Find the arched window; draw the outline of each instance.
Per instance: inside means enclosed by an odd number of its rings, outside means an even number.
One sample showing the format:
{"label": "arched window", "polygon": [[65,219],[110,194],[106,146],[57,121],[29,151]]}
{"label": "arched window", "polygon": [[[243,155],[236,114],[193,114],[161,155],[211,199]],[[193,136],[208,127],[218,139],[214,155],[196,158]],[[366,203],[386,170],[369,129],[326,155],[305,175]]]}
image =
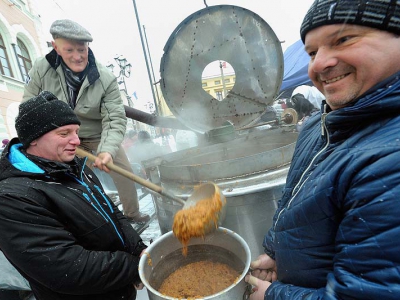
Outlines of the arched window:
{"label": "arched window", "polygon": [[6,115],[6,119],[9,131],[10,137],[16,137],[17,135],[17,133],[15,127],[15,120],[17,116],[19,111],[19,107],[20,103],[14,102],[7,107]]}
{"label": "arched window", "polygon": [[28,75],[28,73],[32,66],[32,63],[27,48],[23,42],[19,39],[17,39],[17,45],[18,43],[17,51],[18,61],[20,66],[23,79],[25,81]]}
{"label": "arched window", "polygon": [[[0,111],[0,141],[4,139],[9,139],[9,134],[8,136],[6,125],[4,121],[4,119],[2,115],[1,110]],[[1,148],[1,144],[0,146]]]}
{"label": "arched window", "polygon": [[9,58],[8,57],[6,47],[2,36],[0,33],[0,71],[2,75],[7,75],[5,76],[13,77],[13,74],[11,69],[10,66]]}

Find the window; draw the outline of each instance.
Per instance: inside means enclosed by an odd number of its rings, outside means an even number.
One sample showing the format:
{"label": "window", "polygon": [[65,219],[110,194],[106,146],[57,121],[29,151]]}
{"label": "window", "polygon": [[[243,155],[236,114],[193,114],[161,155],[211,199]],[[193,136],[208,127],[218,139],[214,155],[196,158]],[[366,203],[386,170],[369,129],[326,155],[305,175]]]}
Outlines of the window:
{"label": "window", "polygon": [[222,81],[218,80],[213,83],[216,85],[220,85],[222,83],[220,82]]}
{"label": "window", "polygon": [[5,46],[4,41],[1,34],[0,35],[0,71],[2,75],[7,75],[5,76],[13,77],[13,75],[12,71],[10,67],[10,63],[8,58],[7,51]]}
{"label": "window", "polygon": [[222,91],[216,91],[216,94],[217,100],[222,101],[223,100],[223,96]]}
{"label": "window", "polygon": [[207,87],[207,83],[205,82],[203,82],[202,85],[202,87]]}
{"label": "window", "polygon": [[228,79],[225,79],[224,81],[225,83],[229,83],[230,81],[229,77]]}
{"label": "window", "polygon": [[22,77],[24,82],[27,79],[28,73],[32,66],[32,63],[27,49],[24,43],[19,39],[17,39],[17,43],[18,45],[17,50],[18,62],[21,68]]}
{"label": "window", "polygon": [[0,140],[7,139],[9,139],[9,134],[8,136],[6,125],[4,121],[4,119],[1,113],[1,109],[0,112]]}

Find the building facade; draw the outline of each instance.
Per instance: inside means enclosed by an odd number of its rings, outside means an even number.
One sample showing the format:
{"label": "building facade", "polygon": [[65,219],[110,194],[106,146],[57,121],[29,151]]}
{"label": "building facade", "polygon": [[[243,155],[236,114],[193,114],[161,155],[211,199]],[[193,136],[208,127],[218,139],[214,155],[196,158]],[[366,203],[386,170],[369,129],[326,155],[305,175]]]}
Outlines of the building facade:
{"label": "building facade", "polygon": [[236,77],[234,73],[233,74],[231,73],[232,74],[228,74],[221,76],[215,76],[203,77],[202,80],[202,85],[203,89],[216,99],[220,101],[222,101],[233,87],[234,86]]}
{"label": "building facade", "polygon": [[46,42],[42,39],[40,16],[35,13],[34,3],[30,0],[1,0],[0,3],[0,112],[0,140],[6,138],[10,139],[16,135],[14,124],[15,124],[15,118],[18,112],[18,106],[22,99],[24,83],[28,73],[33,63],[36,58],[43,55],[48,49]]}

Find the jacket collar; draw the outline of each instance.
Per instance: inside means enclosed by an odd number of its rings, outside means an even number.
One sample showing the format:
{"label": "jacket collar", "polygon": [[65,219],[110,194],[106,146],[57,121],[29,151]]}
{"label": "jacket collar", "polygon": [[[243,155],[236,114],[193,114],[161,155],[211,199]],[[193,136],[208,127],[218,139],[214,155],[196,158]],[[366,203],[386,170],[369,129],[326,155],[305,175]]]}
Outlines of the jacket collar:
{"label": "jacket collar", "polygon": [[353,126],[360,125],[381,119],[397,115],[400,108],[400,101],[398,100],[400,96],[400,72],[398,72],[372,88],[347,106],[337,110],[329,112],[326,118],[326,124],[331,128],[336,129]]}
{"label": "jacket collar", "polygon": [[0,163],[0,180],[9,177],[24,176],[28,173],[34,176],[41,176],[71,173],[79,177],[79,175],[85,167],[84,160],[76,157],[69,163],[64,163],[48,160],[43,158],[28,154],[22,149],[22,145],[18,139],[19,138],[13,138],[2,152]]}
{"label": "jacket collar", "polygon": [[[87,76],[88,81],[90,85],[94,83],[96,80],[100,78],[100,75],[96,64],[96,60],[94,55],[91,49],[89,47],[88,52],[88,60],[89,64]],[[46,55],[46,59],[52,68],[55,70],[61,65],[61,59],[62,61],[61,55],[60,57],[54,49]]]}

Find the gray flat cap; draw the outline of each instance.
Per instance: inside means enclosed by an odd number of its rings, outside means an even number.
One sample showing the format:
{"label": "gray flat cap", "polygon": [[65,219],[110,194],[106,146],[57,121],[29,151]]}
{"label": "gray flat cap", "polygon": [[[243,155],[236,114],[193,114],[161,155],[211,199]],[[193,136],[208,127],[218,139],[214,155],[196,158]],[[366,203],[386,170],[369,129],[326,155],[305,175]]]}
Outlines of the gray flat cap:
{"label": "gray flat cap", "polygon": [[77,23],[71,20],[65,19],[57,20],[53,22],[50,28],[50,32],[53,37],[53,39],[60,38],[85,42],[92,42],[93,39],[89,31]]}

